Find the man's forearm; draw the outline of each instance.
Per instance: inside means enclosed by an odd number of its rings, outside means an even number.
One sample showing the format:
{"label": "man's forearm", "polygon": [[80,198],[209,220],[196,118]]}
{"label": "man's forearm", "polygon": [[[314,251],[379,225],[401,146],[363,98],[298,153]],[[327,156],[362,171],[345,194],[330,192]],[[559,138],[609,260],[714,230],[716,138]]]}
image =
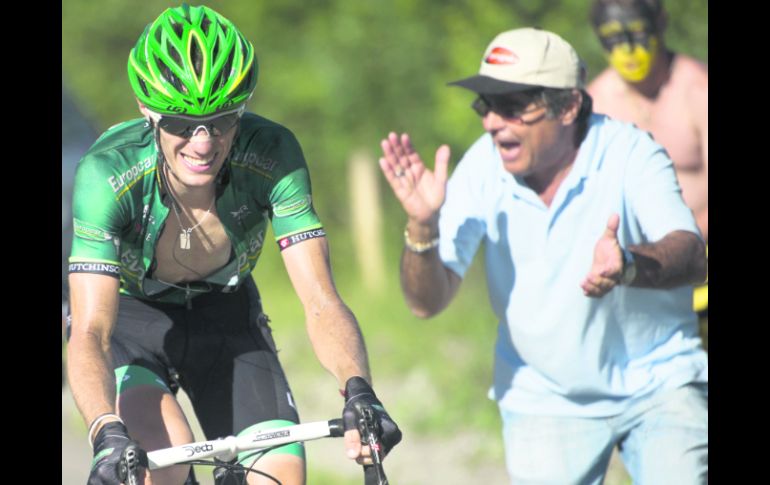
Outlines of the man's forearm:
{"label": "man's forearm", "polygon": [[[423,318],[428,318],[440,312],[449,304],[459,284],[459,277],[455,277],[443,264],[439,256],[438,247],[418,253],[405,246],[401,259],[400,276],[402,290],[410,310],[416,315]],[[437,220],[427,224],[421,224],[411,220],[407,224],[407,235],[410,240],[424,243],[433,240],[438,237],[438,227]]]}
{"label": "man's forearm", "polygon": [[656,243],[640,245],[631,245],[628,249],[634,254],[637,267],[637,274],[631,286],[636,287],[665,289],[685,285],[702,283],[706,277],[706,268],[705,245],[696,234],[685,231],[674,231]]}
{"label": "man's forearm", "polygon": [[337,378],[340,389],[344,389],[345,384],[351,376],[360,376],[371,383],[371,378],[366,349],[359,326],[352,311],[339,299],[306,311],[306,321],[309,338],[320,363]]}
{"label": "man's forearm", "polygon": [[115,381],[109,354],[104,351],[96,335],[84,335],[82,336],[73,336],[68,345],[67,357],[68,378],[73,397],[86,425],[90,425],[98,415],[115,412]]}
{"label": "man's forearm", "polygon": [[400,277],[402,290],[410,310],[416,315],[422,318],[428,318],[441,312],[451,301],[453,293],[451,287],[447,270],[439,258],[437,249],[418,254],[405,248],[401,257]]}

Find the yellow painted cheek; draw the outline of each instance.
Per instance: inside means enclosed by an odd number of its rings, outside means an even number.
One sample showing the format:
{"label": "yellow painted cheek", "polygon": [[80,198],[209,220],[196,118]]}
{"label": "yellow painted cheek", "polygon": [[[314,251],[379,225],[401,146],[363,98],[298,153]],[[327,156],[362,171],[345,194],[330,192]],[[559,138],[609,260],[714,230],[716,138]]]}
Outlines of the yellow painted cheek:
{"label": "yellow painted cheek", "polygon": [[615,46],[608,56],[609,64],[626,80],[632,82],[639,82],[645,79],[648,75],[654,60],[654,51],[650,51],[638,45],[635,45],[633,51],[628,43],[623,43]]}

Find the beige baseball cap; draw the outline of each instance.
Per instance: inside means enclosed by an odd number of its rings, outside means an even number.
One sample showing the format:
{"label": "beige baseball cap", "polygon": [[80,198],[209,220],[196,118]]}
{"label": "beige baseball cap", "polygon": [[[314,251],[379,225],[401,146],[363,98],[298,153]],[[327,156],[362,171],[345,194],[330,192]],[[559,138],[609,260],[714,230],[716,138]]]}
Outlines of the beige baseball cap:
{"label": "beige baseball cap", "polygon": [[496,36],[485,51],[478,75],[450,83],[483,94],[504,94],[539,87],[583,89],[586,76],[585,66],[571,45],[554,33],[535,28],[521,28],[504,32]]}

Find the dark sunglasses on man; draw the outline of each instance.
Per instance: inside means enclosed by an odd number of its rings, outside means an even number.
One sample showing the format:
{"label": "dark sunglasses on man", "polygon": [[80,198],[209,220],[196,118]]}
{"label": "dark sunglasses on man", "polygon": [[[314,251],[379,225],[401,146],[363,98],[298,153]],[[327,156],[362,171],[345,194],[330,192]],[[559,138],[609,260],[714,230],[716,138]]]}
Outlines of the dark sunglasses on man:
{"label": "dark sunglasses on man", "polygon": [[[479,116],[484,117],[491,111],[506,119],[517,119],[521,120],[524,115],[537,111],[542,107],[542,90],[536,90],[514,95],[479,95],[474,101],[471,106]],[[527,109],[532,103],[536,104],[533,108]]]}
{"label": "dark sunglasses on man", "polygon": [[172,135],[185,138],[190,138],[202,126],[210,136],[220,136],[230,130],[239,122],[245,109],[245,105],[234,110],[215,114],[210,116],[200,117],[161,114],[150,111],[150,117],[156,123],[159,128]]}

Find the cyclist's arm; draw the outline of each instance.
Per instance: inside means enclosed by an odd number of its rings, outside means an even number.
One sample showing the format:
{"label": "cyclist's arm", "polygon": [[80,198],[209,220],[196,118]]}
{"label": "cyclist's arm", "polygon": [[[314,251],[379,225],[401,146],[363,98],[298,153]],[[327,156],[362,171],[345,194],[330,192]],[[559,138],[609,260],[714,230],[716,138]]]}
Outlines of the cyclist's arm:
{"label": "cyclist's arm", "polygon": [[[437,314],[448,305],[456,294],[461,282],[461,278],[445,266],[439,256],[438,248],[419,253],[414,252],[405,247],[402,254],[400,269],[401,287],[410,310],[418,317],[427,318]],[[438,234],[438,228],[434,226],[422,225],[410,221],[407,227],[408,234],[417,241],[429,241]]]}
{"label": "cyclist's arm", "polygon": [[[68,378],[74,399],[87,425],[102,413],[115,413],[115,384],[109,349],[110,345],[110,336],[116,320],[118,301],[119,279],[111,276],[85,273],[76,273],[69,276],[71,311],[71,333],[68,345],[67,357]],[[92,434],[96,434],[101,425],[111,420],[107,419],[102,421]]]}
{"label": "cyclist's arm", "polygon": [[353,376],[360,376],[371,383],[367,354],[360,329],[354,315],[341,299],[333,282],[329,258],[328,244],[325,237],[317,237],[291,246],[281,252],[286,268],[295,290],[304,308],[308,335],[315,352],[321,364],[337,378],[340,389],[344,389],[348,379]]}

